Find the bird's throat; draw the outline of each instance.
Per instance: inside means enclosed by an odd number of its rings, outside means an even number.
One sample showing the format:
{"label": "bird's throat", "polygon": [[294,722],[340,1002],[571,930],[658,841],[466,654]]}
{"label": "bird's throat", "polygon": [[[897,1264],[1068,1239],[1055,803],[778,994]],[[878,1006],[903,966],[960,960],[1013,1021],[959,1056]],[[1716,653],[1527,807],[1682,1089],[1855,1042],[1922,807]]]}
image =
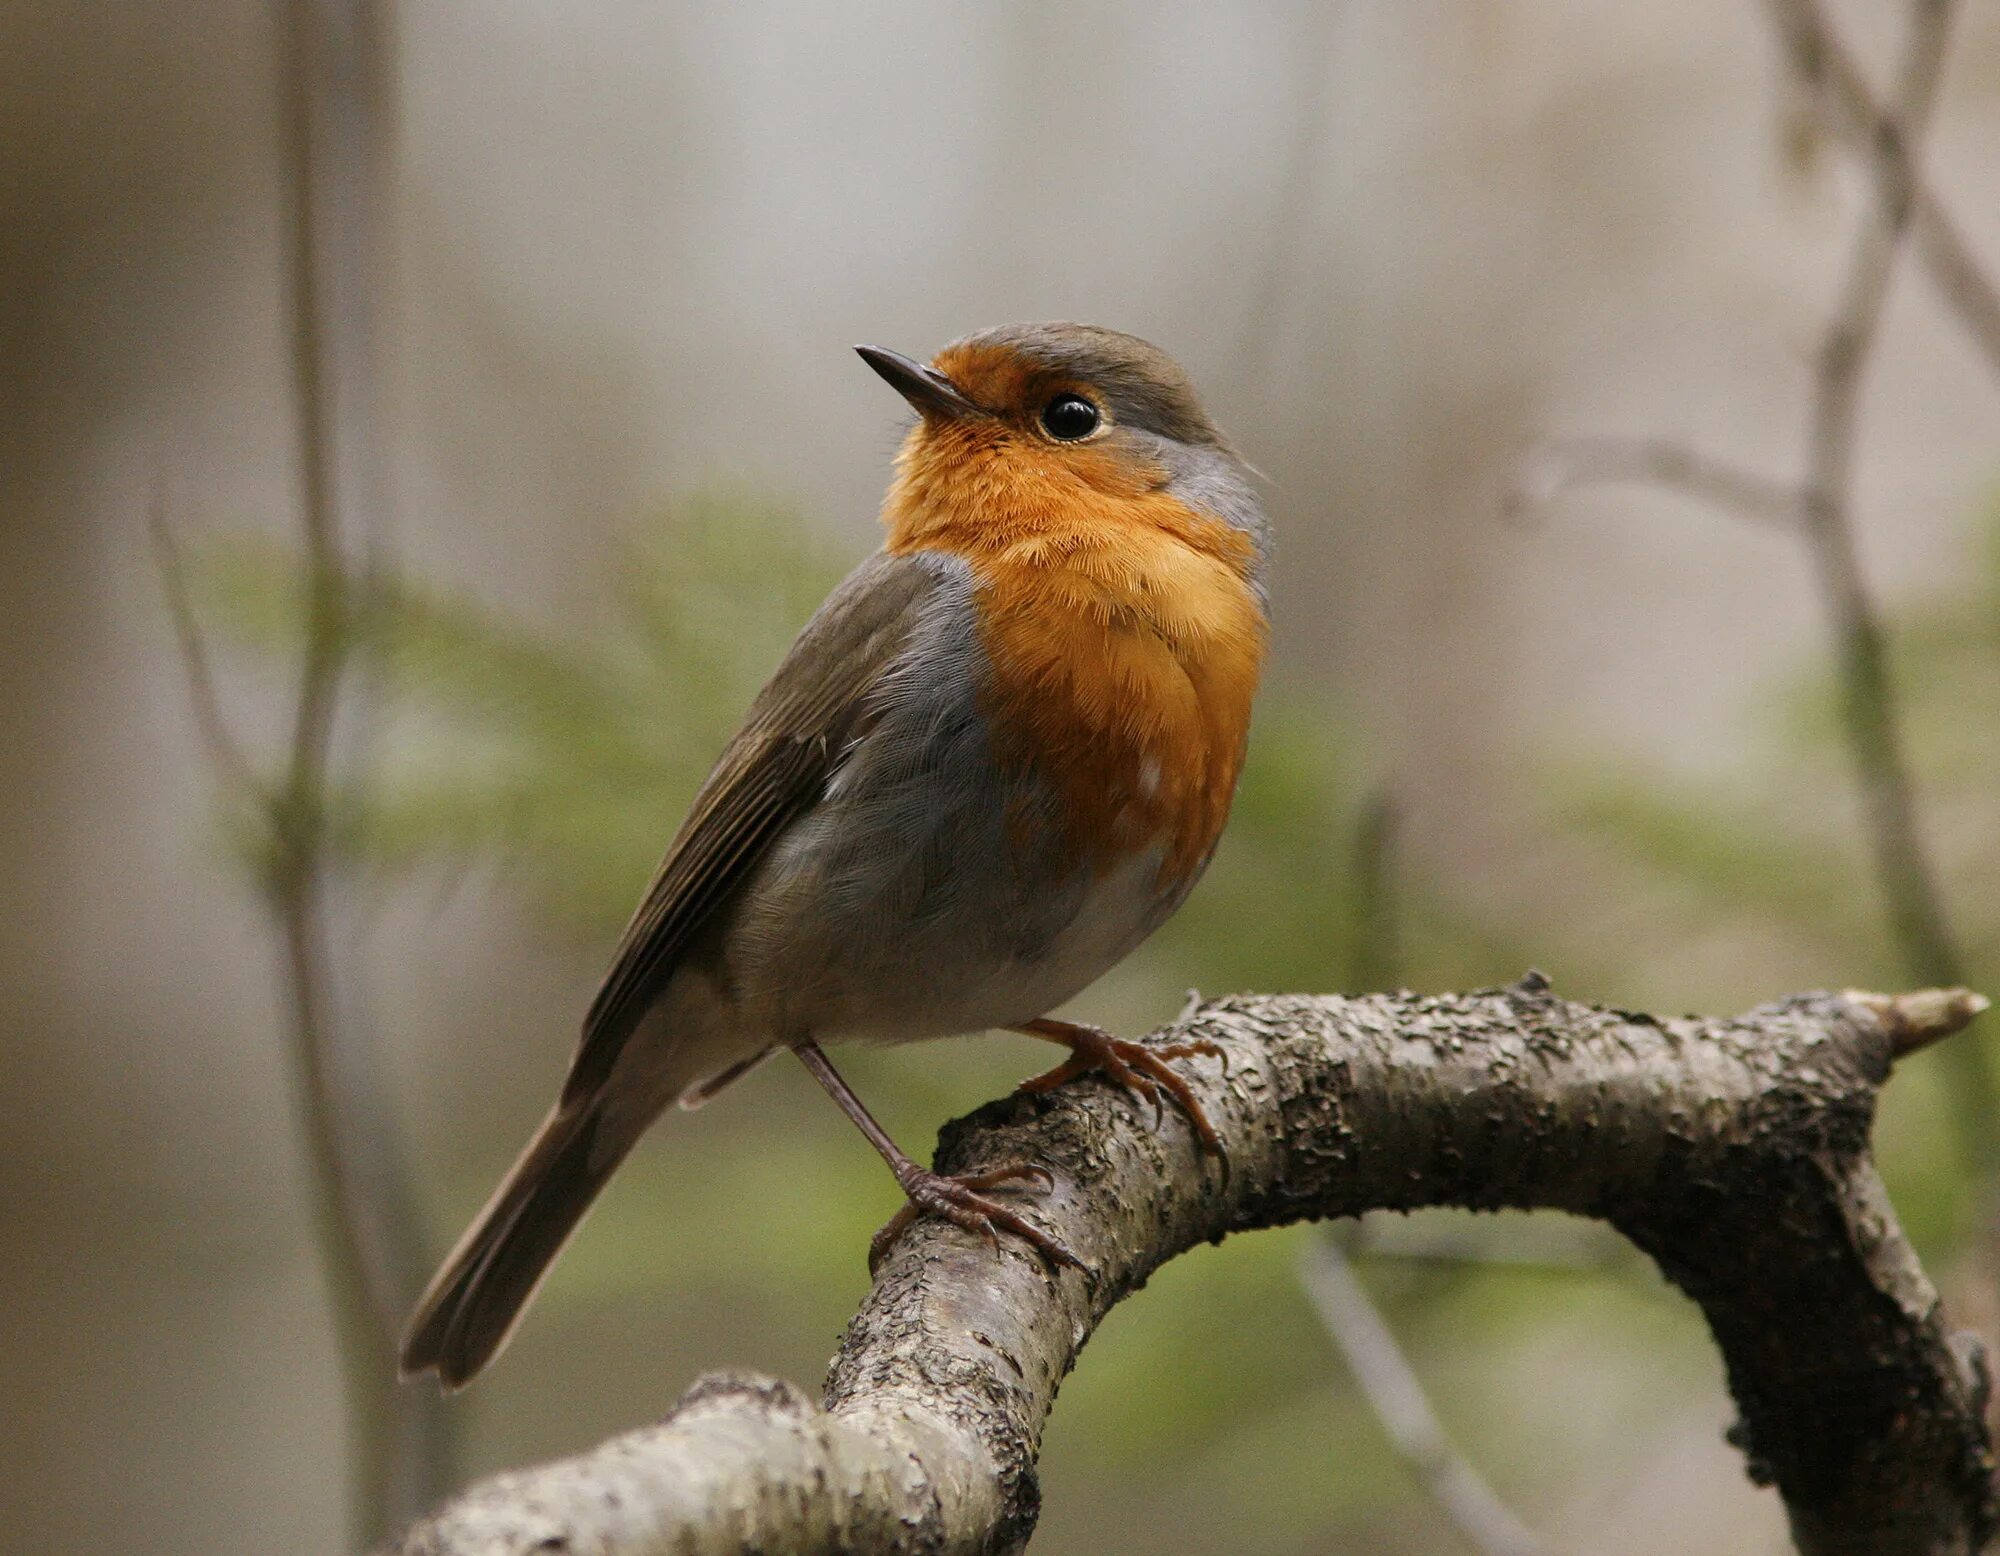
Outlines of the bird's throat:
{"label": "bird's throat", "polygon": [[922,428],[905,451],[885,508],[891,552],[936,551],[962,557],[973,571],[989,680],[983,694],[1003,765],[1029,769],[1061,792],[1077,850],[1103,871],[1137,849],[1159,847],[1166,879],[1177,883],[1205,863],[1226,818],[1241,761],[1268,633],[1261,597],[1250,581],[1255,560],[1249,536],[1182,503],[1142,475],[1086,467],[1080,477],[1072,450],[1049,456],[998,439],[979,447],[979,429],[946,428],[948,439]]}

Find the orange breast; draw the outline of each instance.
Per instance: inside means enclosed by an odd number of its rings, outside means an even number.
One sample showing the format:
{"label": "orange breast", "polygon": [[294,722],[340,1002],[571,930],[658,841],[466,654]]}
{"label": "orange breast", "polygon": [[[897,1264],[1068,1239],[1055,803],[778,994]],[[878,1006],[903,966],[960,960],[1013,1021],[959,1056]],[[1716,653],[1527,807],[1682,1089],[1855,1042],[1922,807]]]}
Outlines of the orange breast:
{"label": "orange breast", "polygon": [[1204,861],[1223,828],[1239,771],[1267,636],[1264,610],[1250,582],[1253,546],[1242,532],[1181,505],[1138,471],[1122,470],[1107,457],[1079,483],[1077,450],[1064,450],[1060,462],[1023,446],[938,448],[914,441],[888,505],[891,550],[944,549],[966,556],[979,583],[981,630],[992,673],[986,696],[1001,763],[1034,770],[1057,789],[1073,848],[1102,872],[1136,849],[1164,845],[1167,881],[1178,883]]}

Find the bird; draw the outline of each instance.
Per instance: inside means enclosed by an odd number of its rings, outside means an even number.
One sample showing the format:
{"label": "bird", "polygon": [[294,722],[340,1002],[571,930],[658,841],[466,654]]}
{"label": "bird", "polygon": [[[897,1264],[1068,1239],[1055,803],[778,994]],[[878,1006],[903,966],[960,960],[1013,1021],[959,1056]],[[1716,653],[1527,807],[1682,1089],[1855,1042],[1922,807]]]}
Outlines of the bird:
{"label": "bird", "polygon": [[1215,853],[1237,785],[1269,635],[1269,526],[1250,468],[1204,410],[1185,371],[1157,346],[1110,328],[1066,322],[991,327],[951,342],[927,364],[881,347],[855,349],[914,411],[882,508],[884,537],[807,622],[700,788],[613,955],[554,1108],[420,1298],[400,1348],[400,1371],[462,1388],[500,1353],[560,1250],[614,1170],[668,1105],[698,1107],[775,1053],[792,1051],[890,1166],[905,1203],[871,1245],[871,1268],[919,1215],[941,1217],[998,1245],[1002,1231],[1030,1246],[1053,1270],[1082,1264],[1064,1243],[991,1193],[1005,1183],[1050,1189],[1047,1169],[1021,1163],[958,1178],[927,1170],[893,1143],[827,1059],[824,1044],[890,1044],[1006,1028],[1067,1046],[1069,1059],[1023,1086],[1041,1092],[1093,1071],[1160,1106],[1163,1092],[1186,1114],[1201,1150],[1220,1153],[1220,1139],[1174,1059],[1219,1052],[1209,1043],[1146,1045],[1049,1015],[1126,956],[1179,907]]}

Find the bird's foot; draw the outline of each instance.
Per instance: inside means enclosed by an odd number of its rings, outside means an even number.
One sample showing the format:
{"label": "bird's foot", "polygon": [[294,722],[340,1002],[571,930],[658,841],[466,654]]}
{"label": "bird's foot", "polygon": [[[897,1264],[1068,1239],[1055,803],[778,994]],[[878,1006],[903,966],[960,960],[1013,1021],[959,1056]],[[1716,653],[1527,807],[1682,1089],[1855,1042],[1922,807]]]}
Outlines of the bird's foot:
{"label": "bird's foot", "polygon": [[1025,1179],[1037,1179],[1044,1193],[1055,1185],[1053,1177],[1045,1168],[1018,1162],[982,1173],[951,1177],[916,1167],[898,1176],[907,1196],[906,1203],[871,1241],[869,1260],[871,1274],[919,1216],[934,1215],[981,1236],[997,1251],[999,1231],[1005,1231],[1028,1243],[1053,1270],[1065,1265],[1087,1268],[1061,1241],[1036,1227],[1013,1210],[985,1196],[983,1192],[1004,1183]]}
{"label": "bird's foot", "polygon": [[1097,1027],[1045,1018],[1019,1028],[1024,1033],[1069,1045],[1072,1056],[1057,1067],[1021,1083],[1020,1090],[1044,1093],[1084,1074],[1097,1073],[1153,1105],[1156,1126],[1164,1118],[1163,1093],[1170,1096],[1188,1119],[1203,1150],[1220,1158],[1226,1172],[1228,1161],[1220,1136],[1190,1084],[1169,1066],[1167,1060],[1197,1055],[1227,1060],[1223,1048],[1206,1038],[1154,1046],[1115,1037]]}

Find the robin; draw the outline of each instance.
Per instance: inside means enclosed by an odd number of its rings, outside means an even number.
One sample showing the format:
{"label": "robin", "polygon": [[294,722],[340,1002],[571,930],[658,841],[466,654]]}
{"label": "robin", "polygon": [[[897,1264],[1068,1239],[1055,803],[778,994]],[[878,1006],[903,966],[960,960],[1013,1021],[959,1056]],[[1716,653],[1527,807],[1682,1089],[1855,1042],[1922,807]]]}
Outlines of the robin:
{"label": "robin", "polygon": [[1267,524],[1246,465],[1204,412],[1182,368],[1146,341],[1101,327],[1059,323],[996,327],[954,342],[926,366],[889,350],[856,348],[916,412],[884,504],[885,543],[835,590],[804,628],[705,782],[617,949],[553,1111],[421,1298],[400,1352],[405,1376],[432,1369],[448,1389],[464,1385],[499,1352],[555,1256],[611,1174],[666,1105],[699,1106],[775,1052],[793,1052],[890,1165],[907,1203],[874,1242],[872,1263],[919,1214],[940,1216],[997,1243],[996,1228],[1025,1241],[1054,1266],[1079,1263],[1060,1242],[988,1192],[1004,1182],[1049,1176],[1025,1164],[958,1179],[926,1170],[891,1141],[825,1057],[823,1042],[893,1043],[1005,1028],[1068,1046],[1069,1060],[1025,1085],[1042,1091],[1093,1070],[1153,1101],[1173,1096],[1207,1150],[1220,1145],[1189,1084],[1166,1062],[1206,1046],[1150,1047],[1047,1016],[1133,950],[1179,906],[1211,858],[1232,801],[1267,639]]}

